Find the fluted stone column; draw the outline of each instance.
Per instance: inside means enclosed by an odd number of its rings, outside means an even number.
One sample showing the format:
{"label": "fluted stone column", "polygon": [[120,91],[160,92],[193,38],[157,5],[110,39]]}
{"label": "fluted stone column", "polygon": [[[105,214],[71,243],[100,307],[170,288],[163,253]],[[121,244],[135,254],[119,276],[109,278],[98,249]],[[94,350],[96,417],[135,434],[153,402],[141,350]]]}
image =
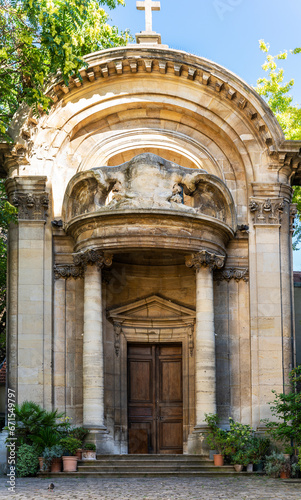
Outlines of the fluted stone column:
{"label": "fluted stone column", "polygon": [[101,270],[104,265],[111,265],[112,261],[112,256],[104,255],[103,252],[96,250],[89,250],[74,255],[74,261],[76,265],[82,265],[84,269],[84,323],[83,346],[83,425],[90,429],[105,429],[104,422],[104,375],[103,342],[102,305]]}
{"label": "fluted stone column", "polygon": [[[215,348],[214,311],[213,288],[213,269],[219,269],[223,267],[225,259],[224,256],[214,254],[205,250],[203,250],[197,254],[192,255],[186,258],[186,265],[189,267],[194,267],[196,271],[196,318],[195,341],[195,370],[196,422],[195,430],[197,434],[206,432],[205,417],[205,413],[216,413],[216,381]],[[205,452],[202,437],[198,436],[194,443],[192,451],[200,453]]]}

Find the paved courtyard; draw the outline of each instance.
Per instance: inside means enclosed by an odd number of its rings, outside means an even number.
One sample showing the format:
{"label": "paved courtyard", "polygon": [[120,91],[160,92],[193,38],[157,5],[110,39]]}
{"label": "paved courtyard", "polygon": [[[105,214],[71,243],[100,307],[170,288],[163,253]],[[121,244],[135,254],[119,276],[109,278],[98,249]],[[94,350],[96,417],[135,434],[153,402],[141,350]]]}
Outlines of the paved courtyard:
{"label": "paved courtyard", "polygon": [[161,478],[139,479],[99,479],[57,478],[53,480],[55,487],[54,492],[48,491],[49,479],[31,478],[17,479],[16,493],[11,493],[7,490],[6,479],[2,476],[0,480],[0,499],[6,498],[37,500],[47,498],[78,500],[96,499],[111,500],[211,500],[301,500],[301,483],[271,479],[264,477],[206,478],[171,478],[167,479]]}

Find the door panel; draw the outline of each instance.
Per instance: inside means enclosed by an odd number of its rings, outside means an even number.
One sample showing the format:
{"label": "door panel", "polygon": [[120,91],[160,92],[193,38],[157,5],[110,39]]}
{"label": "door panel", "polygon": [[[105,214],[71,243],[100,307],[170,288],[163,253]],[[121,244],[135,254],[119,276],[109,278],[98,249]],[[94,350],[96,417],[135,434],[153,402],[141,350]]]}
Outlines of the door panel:
{"label": "door panel", "polygon": [[146,432],[147,434],[148,453],[183,453],[183,413],[182,390],[182,345],[128,344],[128,412],[129,434],[129,453],[145,453],[146,445]]}

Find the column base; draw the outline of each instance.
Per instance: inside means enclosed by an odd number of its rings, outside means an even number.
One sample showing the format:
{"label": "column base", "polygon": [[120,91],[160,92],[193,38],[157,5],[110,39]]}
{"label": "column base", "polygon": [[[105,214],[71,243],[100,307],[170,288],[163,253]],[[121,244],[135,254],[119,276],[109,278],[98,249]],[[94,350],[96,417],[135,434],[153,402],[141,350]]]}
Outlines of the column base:
{"label": "column base", "polygon": [[96,454],[115,454],[115,450],[114,441],[112,437],[104,426],[83,426],[89,429],[88,441],[96,445]]}
{"label": "column base", "polygon": [[209,447],[207,443],[206,436],[209,430],[207,425],[197,425],[192,433],[188,437],[188,454],[193,455],[199,455],[207,457],[209,456]]}

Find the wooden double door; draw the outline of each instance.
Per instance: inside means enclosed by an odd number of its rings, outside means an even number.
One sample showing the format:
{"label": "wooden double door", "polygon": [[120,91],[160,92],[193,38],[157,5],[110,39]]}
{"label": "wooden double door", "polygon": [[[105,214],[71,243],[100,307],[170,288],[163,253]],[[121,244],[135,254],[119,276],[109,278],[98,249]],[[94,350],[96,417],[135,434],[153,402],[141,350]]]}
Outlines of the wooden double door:
{"label": "wooden double door", "polygon": [[129,453],[179,454],[183,453],[183,405],[182,372],[182,344],[128,344],[128,418],[129,440]]}

